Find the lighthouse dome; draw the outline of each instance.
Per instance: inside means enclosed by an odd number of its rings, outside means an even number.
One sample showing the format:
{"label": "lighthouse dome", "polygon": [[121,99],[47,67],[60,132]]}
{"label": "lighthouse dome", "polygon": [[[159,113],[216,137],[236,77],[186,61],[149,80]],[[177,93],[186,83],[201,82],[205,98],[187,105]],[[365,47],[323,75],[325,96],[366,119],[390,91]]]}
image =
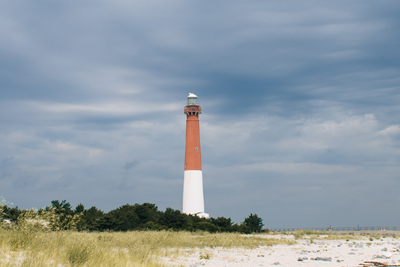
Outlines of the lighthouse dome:
{"label": "lighthouse dome", "polygon": [[187,105],[199,105],[197,96],[195,94],[189,93],[189,95],[187,99]]}

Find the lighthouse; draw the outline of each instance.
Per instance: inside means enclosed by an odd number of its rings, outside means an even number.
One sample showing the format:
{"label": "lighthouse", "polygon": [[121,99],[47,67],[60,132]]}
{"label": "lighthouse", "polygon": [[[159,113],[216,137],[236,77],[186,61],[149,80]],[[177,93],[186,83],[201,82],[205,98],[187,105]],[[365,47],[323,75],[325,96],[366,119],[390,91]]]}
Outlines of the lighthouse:
{"label": "lighthouse", "polygon": [[201,113],[201,108],[198,102],[198,97],[190,92],[187,100],[187,104],[184,109],[187,118],[186,123],[186,137],[185,156],[184,175],[183,198],[183,213],[194,215],[204,218],[209,218],[209,214],[204,213],[204,205],[203,182],[201,158],[200,136],[199,117]]}

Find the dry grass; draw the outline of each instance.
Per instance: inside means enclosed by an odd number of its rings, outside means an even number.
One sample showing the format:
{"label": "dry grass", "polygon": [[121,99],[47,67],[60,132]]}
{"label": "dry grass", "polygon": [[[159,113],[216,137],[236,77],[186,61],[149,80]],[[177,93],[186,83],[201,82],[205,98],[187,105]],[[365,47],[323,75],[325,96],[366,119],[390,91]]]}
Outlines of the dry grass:
{"label": "dry grass", "polygon": [[[320,240],[325,239],[329,240],[332,239],[347,239],[348,235],[339,234],[332,232],[325,231],[311,230],[301,230],[303,231],[295,230],[297,231],[289,232],[285,232],[281,234],[284,235],[291,235],[296,239],[309,239],[311,240],[316,239]],[[353,238],[351,239],[354,239],[354,235]]]}
{"label": "dry grass", "polygon": [[[378,240],[384,237],[381,233],[370,233],[360,234],[340,233],[328,231],[305,230],[303,231],[297,231],[285,233],[283,234],[292,234],[295,238],[296,239],[306,239],[329,240],[356,240],[365,239],[374,240]],[[397,236],[393,235],[388,236],[391,237],[395,238]]]}
{"label": "dry grass", "polygon": [[357,240],[362,239],[362,237],[353,235],[346,234],[342,234],[332,233],[325,236],[319,238],[319,239],[326,240]]}
{"label": "dry grass", "polygon": [[240,247],[247,248],[255,248],[261,246],[269,246],[282,243],[289,244],[294,242],[282,240],[262,238],[262,237],[223,233],[219,234],[212,234],[201,232],[194,233],[165,231],[145,231],[100,233],[96,232],[91,233],[67,231],[45,231],[31,226],[22,228],[6,229],[0,229],[0,266],[20,266],[41,267],[62,265],[68,267],[82,266],[86,267],[117,266],[163,266],[158,259],[162,257],[168,257],[180,255],[189,248],[221,247],[228,248]]}

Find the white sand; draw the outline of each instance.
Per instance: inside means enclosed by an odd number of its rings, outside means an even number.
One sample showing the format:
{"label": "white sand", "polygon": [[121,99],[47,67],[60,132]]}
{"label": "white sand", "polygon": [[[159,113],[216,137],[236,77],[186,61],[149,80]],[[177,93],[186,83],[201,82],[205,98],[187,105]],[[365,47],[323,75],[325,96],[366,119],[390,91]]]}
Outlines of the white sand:
{"label": "white sand", "polygon": [[[400,265],[400,239],[395,239],[387,237],[381,240],[369,241],[368,239],[354,240],[315,240],[310,245],[310,240],[296,240],[298,244],[292,245],[279,245],[271,247],[262,247],[255,249],[249,249],[237,248],[233,249],[215,248],[210,248],[190,250],[186,250],[186,255],[176,258],[166,258],[162,261],[171,266],[216,266],[220,267],[225,266],[307,266],[358,266],[366,261],[372,261],[396,265]],[[323,258],[331,258],[331,261],[311,260],[318,257]],[[376,255],[385,255],[389,258],[377,258]],[[298,258],[304,258],[305,256],[308,260],[298,261]],[[204,259],[208,255],[210,259]],[[278,238],[276,235],[272,237]]]}

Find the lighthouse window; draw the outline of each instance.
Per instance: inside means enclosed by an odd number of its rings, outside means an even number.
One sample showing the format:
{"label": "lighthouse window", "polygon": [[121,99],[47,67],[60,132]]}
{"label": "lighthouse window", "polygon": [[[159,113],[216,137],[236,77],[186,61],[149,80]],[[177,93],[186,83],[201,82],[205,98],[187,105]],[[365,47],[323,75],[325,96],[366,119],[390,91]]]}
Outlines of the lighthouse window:
{"label": "lighthouse window", "polygon": [[188,105],[199,105],[198,102],[198,101],[197,97],[188,97],[187,102]]}
{"label": "lighthouse window", "polygon": [[198,148],[196,146],[195,150],[198,151]]}

